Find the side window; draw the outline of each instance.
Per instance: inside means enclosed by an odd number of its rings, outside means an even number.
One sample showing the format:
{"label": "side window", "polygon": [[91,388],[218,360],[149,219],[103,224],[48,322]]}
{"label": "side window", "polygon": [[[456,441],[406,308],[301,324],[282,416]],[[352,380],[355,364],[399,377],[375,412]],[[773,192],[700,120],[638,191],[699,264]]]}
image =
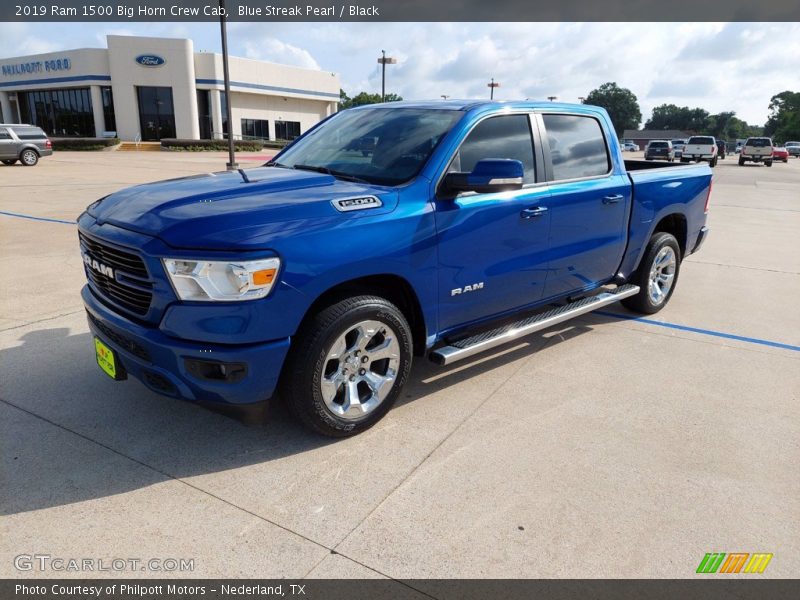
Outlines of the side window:
{"label": "side window", "polygon": [[479,160],[493,158],[519,160],[524,166],[524,183],[535,183],[535,174],[532,135],[528,116],[520,114],[492,117],[481,122],[473,129],[462,143],[448,171],[471,172]]}
{"label": "side window", "polygon": [[560,180],[605,175],[610,171],[610,162],[606,142],[599,122],[591,117],[573,115],[543,114],[543,119],[549,142],[554,180]]}
{"label": "side window", "polygon": [[0,139],[11,139],[11,137],[7,130],[4,128],[0,128]]}

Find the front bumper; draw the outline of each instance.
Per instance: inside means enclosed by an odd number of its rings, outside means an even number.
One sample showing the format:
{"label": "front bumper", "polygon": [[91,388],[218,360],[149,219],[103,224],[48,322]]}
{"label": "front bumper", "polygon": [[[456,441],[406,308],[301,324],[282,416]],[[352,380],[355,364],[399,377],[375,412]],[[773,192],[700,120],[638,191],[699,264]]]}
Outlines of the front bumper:
{"label": "front bumper", "polygon": [[[273,395],[290,345],[289,338],[264,343],[243,345],[207,344],[183,341],[167,336],[157,328],[140,325],[110,310],[96,298],[87,285],[83,287],[81,294],[88,316],[90,331],[114,351],[125,372],[139,380],[150,389],[158,393],[187,400],[236,405],[249,404],[268,399]],[[193,373],[188,370],[198,363],[220,363],[245,365],[245,375],[229,382],[205,378],[195,368]]]}

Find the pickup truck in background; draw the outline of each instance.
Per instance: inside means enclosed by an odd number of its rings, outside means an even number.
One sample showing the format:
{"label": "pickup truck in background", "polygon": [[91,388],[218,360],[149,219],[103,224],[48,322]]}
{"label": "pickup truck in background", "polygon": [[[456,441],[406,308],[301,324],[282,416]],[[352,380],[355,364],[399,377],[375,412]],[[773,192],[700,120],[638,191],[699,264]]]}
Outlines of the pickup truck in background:
{"label": "pickup truck in background", "polygon": [[773,163],[773,144],[771,138],[761,137],[751,137],[746,140],[739,156],[738,165],[742,166],[747,162],[752,162],[756,163],[763,162],[767,167],[771,167]]}
{"label": "pickup truck in background", "polygon": [[97,200],[79,218],[79,239],[88,282],[82,291],[99,367],[116,380],[131,375],[155,392],[192,401],[240,405],[266,400],[279,392],[295,415],[315,431],[332,436],[352,435],[372,426],[390,409],[408,379],[413,358],[424,356],[446,366],[617,301],[645,315],[663,309],[676,289],[683,258],[698,250],[705,238],[712,171],[706,166],[624,161],[611,121],[603,108],[547,102],[436,101],[391,103],[347,109],[322,121],[261,167],[189,177],[136,186]]}
{"label": "pickup truck in background", "polygon": [[680,161],[683,162],[699,162],[701,161],[708,162],[711,168],[716,167],[718,156],[718,148],[715,138],[711,136],[693,136],[688,140],[686,145],[683,150]]}
{"label": "pickup truck in background", "polygon": [[800,158],[800,141],[787,141],[784,145],[789,155]]}

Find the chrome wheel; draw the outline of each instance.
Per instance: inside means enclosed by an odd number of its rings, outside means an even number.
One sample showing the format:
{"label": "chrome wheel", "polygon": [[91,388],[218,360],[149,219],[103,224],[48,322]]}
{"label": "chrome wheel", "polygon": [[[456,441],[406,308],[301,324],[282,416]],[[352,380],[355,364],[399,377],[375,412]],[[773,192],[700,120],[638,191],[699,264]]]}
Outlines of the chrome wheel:
{"label": "chrome wheel", "polygon": [[27,150],[22,153],[21,158],[22,162],[27,166],[31,166],[35,165],[38,159],[37,154],[31,150]]}
{"label": "chrome wheel", "polygon": [[677,257],[673,248],[669,246],[664,246],[657,254],[650,269],[648,285],[648,292],[651,302],[657,306],[663,303],[669,294],[674,281],[677,265]]}
{"label": "chrome wheel", "polygon": [[335,340],[325,357],[320,383],[322,396],[325,405],[335,415],[347,421],[361,420],[375,410],[386,398],[394,386],[400,362],[400,346],[396,332],[386,324],[375,320],[361,321],[352,326]]}

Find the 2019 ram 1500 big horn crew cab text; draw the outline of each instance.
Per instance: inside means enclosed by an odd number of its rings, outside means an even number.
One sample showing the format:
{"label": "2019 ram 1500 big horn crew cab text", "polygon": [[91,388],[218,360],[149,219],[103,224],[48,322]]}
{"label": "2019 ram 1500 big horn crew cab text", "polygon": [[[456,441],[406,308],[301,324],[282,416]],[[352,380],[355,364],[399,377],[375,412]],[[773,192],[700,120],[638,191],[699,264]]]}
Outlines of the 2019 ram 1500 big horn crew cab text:
{"label": "2019 ram 1500 big horn crew cab text", "polygon": [[643,161],[624,161],[609,117],[603,109],[585,105],[527,102],[397,102],[350,109],[333,115],[304,134],[263,167],[182,178],[128,188],[92,203],[79,218],[80,243],[88,282],[82,292],[99,366],[116,380],[132,375],[156,392],[195,401],[243,405],[267,399],[279,391],[295,415],[318,432],[335,436],[354,434],[372,425],[390,409],[408,378],[413,356],[425,356],[445,365],[616,301],[645,314],[663,309],[675,289],[683,258],[698,249],[705,238],[711,172],[707,165],[661,166]]}

